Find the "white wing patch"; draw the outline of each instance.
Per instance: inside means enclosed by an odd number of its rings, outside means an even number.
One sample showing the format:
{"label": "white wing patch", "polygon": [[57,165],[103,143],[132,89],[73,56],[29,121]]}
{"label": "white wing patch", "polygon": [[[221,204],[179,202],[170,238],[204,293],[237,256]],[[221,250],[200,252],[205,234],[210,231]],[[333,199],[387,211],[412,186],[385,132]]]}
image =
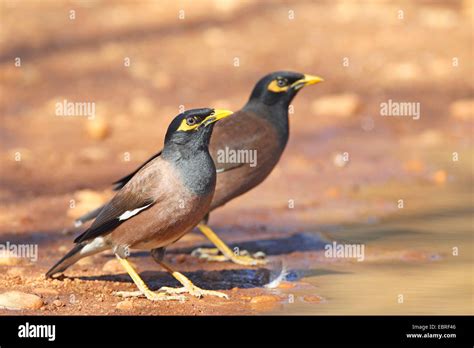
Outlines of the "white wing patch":
{"label": "white wing patch", "polygon": [[128,210],[118,217],[119,221],[127,220],[128,219],[133,216],[137,214],[141,211],[149,207],[152,203],[151,203],[147,205],[130,211],[131,210]]}

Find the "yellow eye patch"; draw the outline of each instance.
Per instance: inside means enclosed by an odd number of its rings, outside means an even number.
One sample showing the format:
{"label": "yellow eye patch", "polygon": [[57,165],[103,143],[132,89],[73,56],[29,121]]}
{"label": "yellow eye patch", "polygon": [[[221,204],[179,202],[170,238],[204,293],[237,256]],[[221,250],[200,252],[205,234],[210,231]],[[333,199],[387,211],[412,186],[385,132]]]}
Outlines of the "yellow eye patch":
{"label": "yellow eye patch", "polygon": [[199,125],[202,123],[196,118],[194,118],[195,122],[196,123],[192,125],[188,125],[187,120],[188,119],[183,119],[180,125],[177,130],[180,131],[189,131],[194,130],[199,127]]}
{"label": "yellow eye patch", "polygon": [[278,86],[278,82],[277,80],[273,80],[268,86],[267,89],[270,91],[277,93],[283,92],[287,91],[289,87],[288,85],[282,86],[283,87]]}

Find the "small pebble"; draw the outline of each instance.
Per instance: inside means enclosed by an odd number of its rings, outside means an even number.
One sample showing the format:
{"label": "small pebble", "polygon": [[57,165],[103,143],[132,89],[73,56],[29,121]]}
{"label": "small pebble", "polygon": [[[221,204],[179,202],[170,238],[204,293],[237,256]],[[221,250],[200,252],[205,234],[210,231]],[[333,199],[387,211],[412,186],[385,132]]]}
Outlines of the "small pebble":
{"label": "small pebble", "polygon": [[348,164],[349,160],[349,158],[347,154],[342,153],[338,153],[334,155],[333,160],[334,165],[338,167],[344,167]]}
{"label": "small pebble", "polygon": [[447,173],[443,170],[439,170],[434,173],[433,173],[431,178],[434,183],[438,185],[441,185],[446,183],[447,179]]}
{"label": "small pebble", "polygon": [[307,295],[303,297],[303,299],[304,301],[310,303],[321,303],[323,300],[323,298],[317,295]]}
{"label": "small pebble", "polygon": [[281,304],[281,301],[280,297],[273,295],[263,295],[254,297],[250,300],[250,304],[253,310],[262,311],[268,311],[273,309]]}
{"label": "small pebble", "polygon": [[39,296],[18,291],[11,291],[0,294],[0,308],[5,308],[10,310],[33,309],[40,309],[43,305],[43,301]]}
{"label": "small pebble", "polygon": [[133,303],[131,301],[127,300],[123,301],[122,301],[116,304],[116,308],[119,310],[132,310],[133,308]]}
{"label": "small pebble", "polygon": [[86,123],[86,127],[87,133],[89,137],[95,140],[102,140],[106,138],[110,133],[110,127],[107,121],[103,119],[93,119],[95,120],[91,120]]}
{"label": "small pebble", "polygon": [[288,282],[281,282],[278,286],[278,288],[283,289],[287,289],[294,288],[296,285],[294,283]]}
{"label": "small pebble", "polygon": [[277,302],[281,299],[277,296],[271,295],[260,295],[262,296],[257,296],[252,298],[250,302],[253,303],[272,302]]}
{"label": "small pebble", "polygon": [[65,305],[64,302],[63,302],[60,300],[54,300],[53,303],[54,306],[59,307],[63,307]]}

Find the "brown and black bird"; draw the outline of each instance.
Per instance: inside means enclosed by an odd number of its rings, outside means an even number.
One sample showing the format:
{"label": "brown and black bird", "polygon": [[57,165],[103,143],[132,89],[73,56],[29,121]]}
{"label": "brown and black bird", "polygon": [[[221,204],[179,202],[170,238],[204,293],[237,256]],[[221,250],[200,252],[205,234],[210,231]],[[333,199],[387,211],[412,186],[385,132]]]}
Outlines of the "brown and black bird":
{"label": "brown and black bird", "polygon": [[[246,105],[232,116],[216,125],[209,147],[211,155],[214,160],[218,174],[215,194],[206,218],[198,226],[199,230],[219,249],[197,249],[194,254],[206,259],[219,261],[230,260],[236,263],[246,265],[264,264],[266,260],[261,260],[245,255],[236,255],[211,229],[207,224],[210,212],[257,186],[269,175],[278,162],[286,146],[289,136],[289,128],[288,107],[295,96],[303,87],[324,81],[321,77],[286,71],[279,71],[267,75],[258,81],[254,88]],[[253,150],[256,155],[256,163],[251,164],[242,162],[227,161],[223,153],[248,153]],[[76,220],[76,226],[96,216],[103,209],[101,207]],[[118,189],[124,186],[136,172],[132,172],[114,183]],[[146,166],[148,162],[160,157],[163,153],[159,152],[153,156],[139,168]],[[223,255],[217,255],[219,250]]]}
{"label": "brown and black bird", "polygon": [[[175,242],[197,225],[209,211],[216,185],[216,167],[210,155],[208,147],[215,122],[232,114],[231,111],[205,108],[189,110],[177,116],[169,125],[165,138],[164,147],[160,155],[149,161],[130,177],[109,203],[104,206],[91,226],[75,240],[76,246],[46,273],[47,278],[61,272],[82,258],[106,250],[112,250],[140,290],[127,295],[145,295],[149,300],[180,299],[179,293],[186,292],[196,296],[210,295],[227,297],[222,293],[198,288],[182,274],[173,270],[162,261],[166,246]],[[153,258],[179,281],[184,287],[179,289],[161,288],[162,292],[151,292],[127,260],[131,249],[150,250]]]}

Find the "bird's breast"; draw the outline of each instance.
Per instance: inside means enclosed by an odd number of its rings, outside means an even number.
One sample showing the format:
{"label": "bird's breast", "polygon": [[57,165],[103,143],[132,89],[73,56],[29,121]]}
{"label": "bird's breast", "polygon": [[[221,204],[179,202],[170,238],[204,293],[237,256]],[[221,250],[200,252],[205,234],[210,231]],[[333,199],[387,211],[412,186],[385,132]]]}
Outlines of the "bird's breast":
{"label": "bird's breast", "polygon": [[[196,192],[191,189],[179,171],[170,163],[161,165],[162,175],[156,188],[157,199],[155,204],[124,222],[113,231],[110,236],[112,244],[124,246],[134,249],[147,250],[166,246],[176,241],[198,224],[209,210],[215,186],[215,171],[208,175],[214,175],[212,188],[206,187],[206,192]],[[202,185],[209,185],[209,182],[203,182]]]}

